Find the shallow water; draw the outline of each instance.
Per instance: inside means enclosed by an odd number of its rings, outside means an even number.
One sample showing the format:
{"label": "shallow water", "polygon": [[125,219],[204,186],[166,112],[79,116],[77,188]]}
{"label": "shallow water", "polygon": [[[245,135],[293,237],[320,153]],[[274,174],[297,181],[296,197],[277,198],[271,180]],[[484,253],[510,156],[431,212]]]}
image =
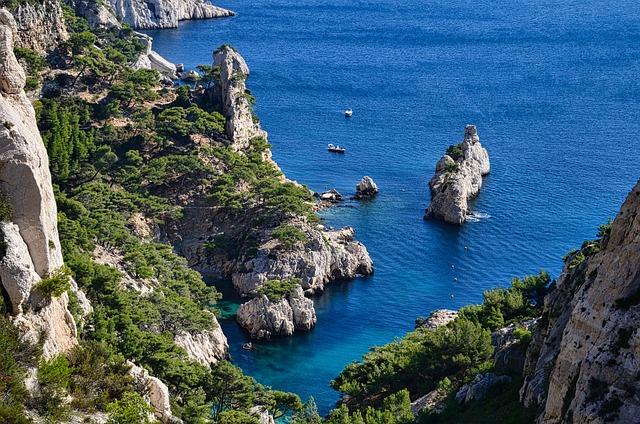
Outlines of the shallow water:
{"label": "shallow water", "polygon": [[[190,66],[210,62],[213,48],[228,42],[242,52],[252,71],[248,84],[257,99],[257,112],[273,146],[274,157],[287,175],[317,190],[333,188],[352,196],[357,180],[370,174],[382,189],[378,199],[364,203],[350,202],[322,213],[330,226],[352,225],[369,250],[377,269],[373,277],[330,286],[324,295],[315,300],[319,323],[311,333],[260,345],[253,352],[240,349],[245,336],[232,319],[223,322],[235,363],[264,384],[315,398],[322,413],[331,408],[339,396],[327,384],[348,363],[361,357],[369,346],[383,344],[412,329],[415,318],[437,308],[454,308],[480,300],[483,289],[509,284],[511,278],[544,269],[558,275],[563,254],[595,234],[598,225],[613,217],[639,175],[640,93],[640,9],[635,1],[424,1],[268,0],[259,2],[225,1],[219,4],[239,12],[233,19],[183,22],[178,30],[151,31],[156,50],[172,61]],[[492,169],[474,206],[481,216],[461,228],[421,219],[429,198],[427,183],[445,147],[461,140],[466,123],[476,123],[483,145],[489,150]],[[324,148],[329,142],[347,147],[346,155],[329,154]],[[352,119],[343,118],[342,111],[350,106],[355,111]]]}

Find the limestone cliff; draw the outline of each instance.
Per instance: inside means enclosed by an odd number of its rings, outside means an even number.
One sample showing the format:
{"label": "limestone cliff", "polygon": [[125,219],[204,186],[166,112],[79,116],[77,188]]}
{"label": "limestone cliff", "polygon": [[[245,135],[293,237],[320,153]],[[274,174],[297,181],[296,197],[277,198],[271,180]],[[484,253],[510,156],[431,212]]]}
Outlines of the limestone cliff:
{"label": "limestone cliff", "polygon": [[16,45],[32,49],[42,52],[47,52],[54,49],[61,43],[65,41],[69,38],[63,18],[61,2],[56,0],[45,0],[41,2],[25,2],[17,7],[12,13],[16,22]]}
{"label": "limestone cliff", "polygon": [[0,276],[5,297],[9,299],[15,324],[21,331],[23,337],[32,342],[37,342],[41,333],[45,333],[44,354],[48,358],[77,344],[75,321],[67,309],[68,297],[66,293],[59,297],[51,299],[42,299],[34,288],[39,281],[60,268],[63,264],[61,248],[58,236],[56,205],[52,187],[47,154],[38,130],[34,110],[24,92],[25,75],[12,52],[17,29],[13,16],[5,10],[0,10],[0,123],[0,193],[11,211],[9,219],[0,224],[4,246],[0,263]]}
{"label": "limestone cliff", "polygon": [[135,28],[143,29],[164,28],[174,28],[178,26],[178,22],[183,20],[217,18],[222,17],[232,16],[233,12],[213,5],[207,1],[201,0],[154,0],[150,1],[134,0],[108,0],[108,4],[121,22],[128,24]]}
{"label": "limestone cliff", "polygon": [[543,410],[537,421],[541,423],[601,423],[610,422],[627,423],[636,422],[640,413],[640,402],[638,398],[638,371],[640,367],[640,229],[640,181],[627,198],[612,225],[610,235],[599,242],[586,243],[581,250],[568,257],[562,275],[555,288],[545,300],[544,311],[527,355],[525,370],[526,381],[520,392],[526,406],[538,406]]}
{"label": "limestone cliff", "polygon": [[487,151],[480,143],[475,125],[466,125],[463,141],[458,145],[451,148],[439,161],[436,166],[436,173],[429,183],[431,191],[431,201],[425,215],[426,219],[437,218],[453,224],[462,224],[471,213],[468,204],[468,200],[476,196],[479,192],[482,185],[482,177],[490,172],[490,165]]}

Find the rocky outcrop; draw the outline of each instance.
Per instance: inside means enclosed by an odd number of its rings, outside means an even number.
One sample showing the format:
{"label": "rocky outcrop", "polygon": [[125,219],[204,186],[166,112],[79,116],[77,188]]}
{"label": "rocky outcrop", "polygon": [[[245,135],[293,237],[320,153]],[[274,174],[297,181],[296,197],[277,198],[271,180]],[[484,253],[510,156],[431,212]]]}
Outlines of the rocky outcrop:
{"label": "rocky outcrop", "polygon": [[436,389],[410,403],[412,412],[416,416],[424,412],[439,414],[445,409],[445,400],[447,396],[447,390]]}
{"label": "rocky outcrop", "polygon": [[456,394],[455,399],[458,404],[464,404],[472,401],[476,401],[484,399],[492,387],[501,384],[505,384],[511,382],[511,377],[503,375],[499,376],[493,373],[485,373],[483,374],[478,374],[471,383],[462,386]]}
{"label": "rocky outcrop", "polygon": [[304,226],[307,241],[299,246],[289,250],[283,249],[278,240],[271,240],[260,247],[254,257],[243,262],[241,269],[233,274],[232,279],[234,286],[241,295],[251,295],[255,294],[259,286],[270,279],[284,279],[296,277],[301,279],[302,288],[310,293],[321,292],[330,281],[352,279],[359,275],[369,275],[373,273],[373,265],[365,246],[354,240],[355,231],[349,227],[335,231],[321,231]]}
{"label": "rocky outcrop", "polygon": [[511,324],[492,333],[492,344],[495,348],[494,355],[494,369],[497,374],[515,374],[520,375],[523,370],[526,358],[528,343],[518,339],[515,332],[517,328],[521,328],[530,332],[534,331],[537,319],[532,319],[519,324]]}
{"label": "rocky outcrop", "polygon": [[177,71],[175,65],[164,58],[152,49],[152,38],[145,34],[134,32],[135,36],[140,40],[145,47],[144,51],[140,55],[137,60],[132,66],[133,69],[152,69],[157,71],[162,75],[170,79],[177,79]]}
{"label": "rocky outcrop", "polygon": [[462,224],[471,213],[468,204],[468,200],[476,196],[479,192],[482,185],[482,177],[490,172],[490,165],[487,151],[480,143],[475,125],[466,125],[463,141],[448,152],[455,157],[445,154],[436,165],[436,173],[429,183],[431,191],[431,201],[425,215],[425,219],[437,218],[453,224]]}
{"label": "rocky outcrop", "polygon": [[213,319],[212,330],[207,330],[196,332],[181,332],[174,337],[174,343],[186,350],[188,357],[206,366],[224,359],[228,356],[228,342],[215,316],[211,318]]}
{"label": "rocky outcrop", "polygon": [[220,105],[222,112],[226,119],[225,133],[227,137],[232,143],[231,147],[237,150],[242,150],[247,148],[251,139],[255,137],[268,137],[253,117],[251,105],[246,95],[246,79],[249,75],[250,71],[243,57],[227,44],[213,52],[213,66],[220,67],[220,82],[213,91],[214,100]]}
{"label": "rocky outcrop", "polygon": [[[12,15],[5,10],[0,9],[0,142],[0,194],[11,210],[10,222],[1,223],[3,246],[0,262],[0,276],[2,288],[10,300],[14,323],[19,330],[23,339],[35,343],[41,340],[43,334],[43,353],[46,358],[67,350],[77,343],[77,331],[75,321],[67,308],[69,299],[66,293],[56,298],[44,299],[33,289],[41,279],[48,276],[63,265],[62,255],[57,228],[57,211],[52,187],[47,154],[36,124],[35,112],[24,92],[25,74],[13,54],[14,40],[17,28]],[[78,297],[85,303],[86,299],[83,295]],[[74,291],[76,284],[71,281]]]}
{"label": "rocky outcrop", "polygon": [[180,20],[205,19],[232,16],[234,13],[229,10],[218,7],[204,0],[152,0],[148,1],[136,0],[107,0],[108,4],[121,22],[128,24],[134,28],[143,29],[172,28],[176,28]]}
{"label": "rocky outcrop", "polygon": [[364,176],[356,186],[356,195],[353,197],[356,199],[367,199],[375,197],[377,195],[379,190],[376,184],[370,176]]}
{"label": "rocky outcrop", "polygon": [[104,28],[121,27],[121,25],[117,18],[110,9],[103,2],[94,0],[68,0],[67,4],[72,7],[77,15],[84,17],[87,21],[91,28]]}
{"label": "rocky outcrop", "polygon": [[16,22],[16,45],[32,49],[41,52],[47,52],[53,50],[61,43],[65,42],[69,37],[64,21],[62,11],[61,2],[54,0],[45,0],[41,2],[23,2],[12,12]]}
{"label": "rocky outcrop", "polygon": [[538,423],[598,423],[611,422],[624,423],[637,422],[640,410],[637,394],[640,363],[640,269],[640,181],[628,196],[612,225],[610,234],[598,243],[587,243],[581,250],[568,257],[562,274],[555,288],[546,298],[542,317],[528,351],[525,369],[525,382],[521,390],[521,398],[526,406],[539,406],[542,410]]}
{"label": "rocky outcrop", "polygon": [[169,389],[161,380],[153,376],[150,376],[147,370],[137,365],[130,361],[126,361],[130,368],[129,373],[141,387],[145,389],[146,393],[144,397],[145,399],[153,409],[155,417],[163,424],[181,424],[182,420],[174,417],[171,410]]}
{"label": "rocky outcrop", "polygon": [[270,415],[266,407],[261,405],[251,407],[249,411],[249,415],[257,418],[260,424],[275,424],[275,421],[272,415]]}
{"label": "rocky outcrop", "polygon": [[457,318],[459,312],[452,310],[444,309],[440,309],[432,312],[427,319],[422,322],[420,322],[417,326],[426,328],[431,330],[435,330],[440,327],[444,326],[453,321]]}
{"label": "rocky outcrop", "polygon": [[316,316],[312,301],[304,296],[304,292],[300,286],[296,286],[288,295],[277,301],[272,301],[265,295],[260,295],[241,305],[237,312],[238,323],[249,332],[252,338],[259,339],[269,339],[273,336],[290,336],[296,331],[309,331],[316,324]]}

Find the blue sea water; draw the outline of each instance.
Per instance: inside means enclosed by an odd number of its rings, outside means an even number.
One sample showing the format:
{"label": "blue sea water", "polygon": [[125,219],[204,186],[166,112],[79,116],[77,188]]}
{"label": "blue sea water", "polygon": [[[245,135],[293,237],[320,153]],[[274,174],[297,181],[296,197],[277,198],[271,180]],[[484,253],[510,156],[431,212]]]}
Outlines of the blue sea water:
{"label": "blue sea water", "polygon": [[[368,247],[376,268],[374,277],[333,285],[315,301],[319,322],[312,332],[259,345],[253,352],[240,349],[246,336],[232,319],[223,322],[235,363],[264,384],[315,398],[322,412],[327,412],[339,397],[328,385],[346,364],[360,358],[370,346],[384,344],[412,329],[415,318],[437,308],[456,308],[481,299],[483,289],[508,285],[511,278],[545,269],[558,276],[563,254],[594,235],[598,225],[613,217],[640,174],[640,8],[635,0],[444,1],[306,0],[267,0],[256,2],[225,0],[218,4],[238,12],[232,19],[182,22],[177,30],[150,31],[155,49],[170,60],[190,67],[211,62],[211,50],[226,42],[240,50],[252,70],[248,83],[257,99],[256,111],[272,143],[274,157],[286,174],[318,191],[333,187],[350,196],[362,175],[371,175],[381,188],[379,198],[367,203],[350,202],[322,213],[330,227],[353,226],[359,239]],[[445,147],[461,140],[466,123],[476,123],[483,144],[490,152],[492,169],[474,206],[484,217],[460,228],[421,219],[429,198],[427,183]],[[329,154],[324,148],[329,142],[347,146],[345,156]],[[355,111],[352,119],[343,118],[342,111],[350,106]]]}

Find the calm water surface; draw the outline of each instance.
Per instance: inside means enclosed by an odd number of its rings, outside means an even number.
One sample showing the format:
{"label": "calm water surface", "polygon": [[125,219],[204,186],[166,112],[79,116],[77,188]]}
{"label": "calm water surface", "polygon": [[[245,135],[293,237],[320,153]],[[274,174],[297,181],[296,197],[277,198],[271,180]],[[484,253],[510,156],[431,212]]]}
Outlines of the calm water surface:
{"label": "calm water surface", "polygon": [[[349,196],[362,175],[371,175],[381,188],[380,197],[369,203],[350,202],[323,213],[329,226],[351,225],[368,248],[377,268],[373,277],[331,286],[316,302],[319,323],[311,333],[260,345],[254,352],[240,349],[245,336],[232,319],[223,322],[235,363],[264,384],[315,398],[322,412],[329,410],[339,397],[328,385],[346,364],[361,357],[370,346],[386,343],[412,329],[414,319],[436,308],[455,308],[480,300],[483,289],[509,284],[511,278],[544,269],[558,275],[563,254],[594,234],[598,225],[614,215],[640,173],[640,7],[636,1],[559,0],[555,1],[446,1],[268,0],[256,2],[226,0],[219,3],[238,12],[233,19],[183,22],[178,30],[151,31],[156,49],[170,60],[190,67],[211,62],[212,49],[227,42],[242,52],[252,71],[248,84],[257,99],[257,111],[273,145],[274,157],[287,175],[319,191],[332,187]],[[436,162],[449,144],[460,141],[466,123],[476,123],[482,141],[490,153],[492,170],[474,207],[486,217],[459,228],[421,219],[429,198],[427,186]],[[345,156],[330,155],[324,148],[329,142],[347,146]],[[341,111],[351,106],[354,118],[345,120]]]}

